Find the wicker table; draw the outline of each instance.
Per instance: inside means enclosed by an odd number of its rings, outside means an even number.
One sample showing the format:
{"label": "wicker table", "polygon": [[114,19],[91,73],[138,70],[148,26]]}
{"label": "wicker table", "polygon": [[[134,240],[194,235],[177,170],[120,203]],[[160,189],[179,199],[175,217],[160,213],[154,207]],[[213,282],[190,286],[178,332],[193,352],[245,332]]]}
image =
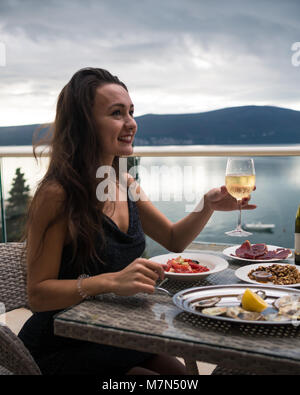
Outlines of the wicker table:
{"label": "wicker table", "polygon": [[[55,319],[55,331],[57,335],[149,352],[163,353],[184,358],[187,364],[190,373],[196,373],[196,361],[202,361],[218,365],[223,368],[244,371],[255,374],[300,374],[300,331],[299,327],[292,325],[267,326],[243,324],[236,324],[208,319],[184,312],[175,306],[169,296],[161,292],[156,292],[152,295],[140,294],[130,297],[120,297],[113,294],[100,295],[94,300],[83,302],[58,314]],[[173,293],[182,289],[194,286],[242,283],[234,275],[235,269],[241,266],[240,262],[228,258],[229,266],[225,271],[210,275],[206,279],[193,283],[185,283],[168,279],[162,286]],[[191,244],[190,248],[200,250],[207,253],[219,255],[226,245]]]}

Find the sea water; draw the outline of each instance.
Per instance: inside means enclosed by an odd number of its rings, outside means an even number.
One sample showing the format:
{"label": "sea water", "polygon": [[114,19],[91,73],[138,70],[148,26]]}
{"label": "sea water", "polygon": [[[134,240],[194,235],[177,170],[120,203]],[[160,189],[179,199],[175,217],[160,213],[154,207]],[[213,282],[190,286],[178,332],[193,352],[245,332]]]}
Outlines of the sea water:
{"label": "sea water", "polygon": [[[294,247],[294,225],[297,208],[300,203],[300,157],[254,157],[256,176],[256,190],[252,193],[250,202],[258,206],[255,210],[242,210],[242,224],[253,223],[274,224],[275,228],[270,232],[253,231],[247,238],[251,243],[263,243],[290,248]],[[183,180],[184,170],[168,178],[161,176],[159,180],[153,180],[141,177],[141,185],[149,195],[153,195],[153,188],[159,188],[163,191],[162,183],[166,183],[172,191],[174,198],[179,189],[186,190],[187,194],[182,194],[183,199],[176,201],[176,198],[164,202],[162,195],[152,203],[174,223],[189,214],[189,209],[195,206],[204,194],[211,189],[225,184],[225,173],[227,158],[213,157],[188,157],[186,158],[141,158],[141,165],[148,169],[154,165],[171,167],[177,165],[182,169],[187,168],[186,176]],[[202,242],[240,244],[245,238],[231,237],[225,234],[226,231],[232,230],[237,226],[238,216],[238,211],[224,212],[216,211],[203,230],[195,240]],[[167,251],[158,244],[147,237],[147,256],[153,256]]]}
{"label": "sea water", "polygon": [[[226,157],[145,157],[140,160],[138,168],[138,174],[142,188],[156,207],[171,221],[176,222],[191,212],[208,190],[225,184]],[[273,232],[256,232],[252,231],[252,235],[247,237],[251,243],[265,243],[289,248],[293,248],[294,240],[294,224],[296,212],[300,201],[300,157],[254,157],[256,176],[256,190],[252,193],[250,202],[258,206],[255,210],[242,210],[242,223],[254,223],[275,224]],[[26,182],[33,193],[38,182],[46,171],[48,159],[40,160],[37,165],[33,158],[4,158],[2,162],[2,178],[5,201],[9,196],[9,192],[15,173],[16,168],[20,167],[25,176]],[[244,239],[229,236],[224,233],[235,228],[238,220],[238,211],[230,212],[215,212],[201,233],[195,240],[203,242],[222,243],[241,243]],[[166,252],[166,249],[147,237],[147,244],[146,255],[149,257]]]}

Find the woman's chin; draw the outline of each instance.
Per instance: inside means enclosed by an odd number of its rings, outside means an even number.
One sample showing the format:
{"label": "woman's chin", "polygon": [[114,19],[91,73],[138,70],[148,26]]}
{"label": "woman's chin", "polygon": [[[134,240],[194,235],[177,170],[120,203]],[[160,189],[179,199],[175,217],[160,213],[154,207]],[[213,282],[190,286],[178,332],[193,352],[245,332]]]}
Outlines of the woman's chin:
{"label": "woman's chin", "polygon": [[129,156],[133,154],[133,148],[131,144],[129,145],[127,146],[129,147],[122,147],[122,149],[120,149],[117,155],[118,156]]}

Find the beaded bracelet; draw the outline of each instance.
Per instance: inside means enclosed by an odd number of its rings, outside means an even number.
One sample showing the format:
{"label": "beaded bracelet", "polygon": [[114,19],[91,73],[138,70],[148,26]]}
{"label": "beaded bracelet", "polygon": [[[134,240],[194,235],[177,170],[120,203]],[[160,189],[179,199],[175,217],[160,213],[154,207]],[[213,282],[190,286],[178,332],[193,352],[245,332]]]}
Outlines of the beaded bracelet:
{"label": "beaded bracelet", "polygon": [[78,278],[77,285],[77,289],[79,294],[82,298],[83,299],[90,299],[91,297],[82,290],[82,280],[89,277],[89,275],[85,274],[81,274]]}

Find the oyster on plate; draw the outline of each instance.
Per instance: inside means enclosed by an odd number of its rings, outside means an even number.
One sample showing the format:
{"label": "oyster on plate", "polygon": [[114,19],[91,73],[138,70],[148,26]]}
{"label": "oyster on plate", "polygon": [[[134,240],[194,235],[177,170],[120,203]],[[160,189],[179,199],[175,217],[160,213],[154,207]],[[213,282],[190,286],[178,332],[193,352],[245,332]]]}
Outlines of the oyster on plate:
{"label": "oyster on plate", "polygon": [[206,308],[202,310],[202,313],[211,316],[215,316],[224,315],[226,312],[227,311],[227,307],[213,307],[209,308]]}
{"label": "oyster on plate", "polygon": [[287,317],[291,319],[295,319],[296,320],[300,319],[300,306],[299,306],[291,304],[283,306],[279,310],[279,314],[280,314]]}
{"label": "oyster on plate", "polygon": [[197,301],[194,305],[195,309],[197,310],[201,309],[205,307],[212,307],[216,305],[217,303],[221,301],[221,298],[219,297],[213,297],[205,299],[204,299]]}
{"label": "oyster on plate", "polygon": [[283,307],[288,305],[299,306],[300,309],[300,297],[299,295],[291,294],[292,295],[287,295],[279,298],[274,301],[274,306],[279,310]]}
{"label": "oyster on plate", "polygon": [[230,317],[231,318],[237,319],[239,315],[239,314],[243,312],[243,309],[241,307],[237,306],[232,306],[234,307],[228,307],[226,312],[226,316]]}
{"label": "oyster on plate", "polygon": [[237,319],[238,318],[242,320],[250,321],[254,321],[265,320],[264,316],[260,313],[256,312],[253,312],[244,310],[238,315]]}
{"label": "oyster on plate", "polygon": [[290,321],[290,318],[287,317],[283,315],[280,315],[279,312],[275,312],[277,313],[272,313],[264,315],[264,319],[267,321],[279,322],[283,322]]}

